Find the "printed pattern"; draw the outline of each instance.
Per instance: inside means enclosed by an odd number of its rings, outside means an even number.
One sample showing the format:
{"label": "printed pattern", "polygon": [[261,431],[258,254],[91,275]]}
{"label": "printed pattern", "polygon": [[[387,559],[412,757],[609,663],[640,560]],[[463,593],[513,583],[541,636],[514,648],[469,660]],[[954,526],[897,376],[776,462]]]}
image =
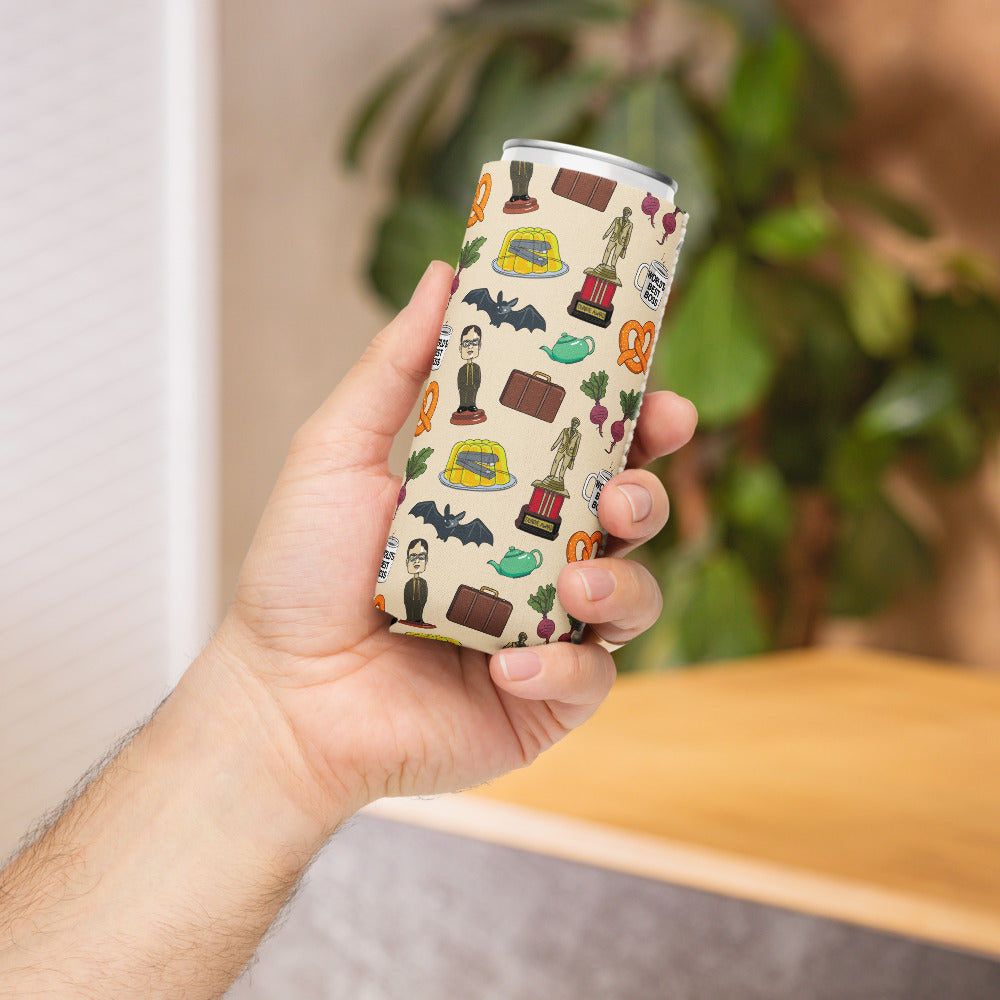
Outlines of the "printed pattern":
{"label": "printed pattern", "polygon": [[[592,174],[518,161],[485,164],[469,212],[470,239],[461,248],[452,292],[422,403],[392,529],[378,573],[375,602],[392,617],[391,630],[456,643],[487,651],[559,640],[578,641],[584,629],[558,603],[555,582],[563,565],[600,556],[606,541],[597,516],[600,493],[625,465],[687,217],[639,189]],[[511,196],[503,202],[505,177],[509,176]],[[662,214],[661,230],[651,224]]]}

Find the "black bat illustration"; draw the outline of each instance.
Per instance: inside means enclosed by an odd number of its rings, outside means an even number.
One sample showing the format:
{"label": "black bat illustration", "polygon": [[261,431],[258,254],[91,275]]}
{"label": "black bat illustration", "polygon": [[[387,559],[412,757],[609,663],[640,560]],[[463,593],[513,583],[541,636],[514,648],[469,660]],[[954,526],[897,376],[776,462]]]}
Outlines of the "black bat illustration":
{"label": "black bat illustration", "polygon": [[421,519],[435,528],[439,539],[446,540],[451,537],[457,537],[463,545],[473,543],[477,545],[494,543],[493,535],[481,520],[477,518],[465,524],[460,523],[466,512],[452,514],[447,503],[443,514],[439,511],[434,501],[423,501],[415,504],[408,513]]}
{"label": "black bat illustration", "polygon": [[517,304],[518,298],[503,301],[502,292],[498,292],[495,300],[487,288],[478,288],[470,291],[462,302],[473,304],[479,309],[487,313],[490,319],[490,325],[499,327],[503,323],[510,323],[516,331],[523,328],[533,331],[537,329],[546,330],[545,320],[531,304],[514,311],[513,306]]}

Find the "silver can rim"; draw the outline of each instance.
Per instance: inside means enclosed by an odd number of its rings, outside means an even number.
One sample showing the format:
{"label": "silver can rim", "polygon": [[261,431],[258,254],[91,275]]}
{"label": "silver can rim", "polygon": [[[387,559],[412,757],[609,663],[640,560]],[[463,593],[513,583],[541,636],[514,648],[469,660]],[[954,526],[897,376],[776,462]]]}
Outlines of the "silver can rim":
{"label": "silver can rim", "polygon": [[617,155],[576,145],[547,140],[513,138],[503,142],[503,152],[507,151],[509,147],[517,147],[538,148],[571,154],[607,163],[623,169],[635,172],[667,186],[676,194],[678,186],[676,181],[668,175],[642,164]]}

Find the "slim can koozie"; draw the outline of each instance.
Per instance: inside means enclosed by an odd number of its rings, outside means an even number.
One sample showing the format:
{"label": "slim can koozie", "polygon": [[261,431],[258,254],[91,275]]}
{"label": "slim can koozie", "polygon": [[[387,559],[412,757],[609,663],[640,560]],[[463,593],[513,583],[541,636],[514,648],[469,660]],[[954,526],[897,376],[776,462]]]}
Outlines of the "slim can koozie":
{"label": "slim can koozie", "polygon": [[392,616],[391,630],[460,644],[487,652],[561,639],[579,642],[584,625],[569,618],[556,597],[556,579],[566,563],[598,557],[606,540],[596,513],[601,490],[625,465],[687,219],[673,204],[677,184],[663,174],[611,155],[564,144],[533,140],[508,140],[501,160],[485,164],[475,190],[457,274],[410,450],[405,497],[396,510],[378,577],[374,602]]}

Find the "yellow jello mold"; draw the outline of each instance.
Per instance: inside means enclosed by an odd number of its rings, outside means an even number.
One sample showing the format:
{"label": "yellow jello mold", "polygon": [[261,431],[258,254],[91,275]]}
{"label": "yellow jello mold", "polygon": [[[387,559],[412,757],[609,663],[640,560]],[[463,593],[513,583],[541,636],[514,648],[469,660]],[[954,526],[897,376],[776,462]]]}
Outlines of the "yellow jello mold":
{"label": "yellow jello mold", "polygon": [[[568,269],[560,255],[558,240],[552,230],[536,227],[518,227],[507,232],[494,265],[499,272],[518,275],[542,277],[564,273]],[[511,246],[516,241],[525,241],[526,254],[515,253]],[[532,255],[541,256],[541,260],[535,261],[531,259]]]}
{"label": "yellow jello mold", "polygon": [[484,439],[469,439],[454,443],[445,470],[438,476],[444,484],[463,489],[495,490],[508,488],[516,483],[516,479],[510,473],[504,448],[497,442]]}

